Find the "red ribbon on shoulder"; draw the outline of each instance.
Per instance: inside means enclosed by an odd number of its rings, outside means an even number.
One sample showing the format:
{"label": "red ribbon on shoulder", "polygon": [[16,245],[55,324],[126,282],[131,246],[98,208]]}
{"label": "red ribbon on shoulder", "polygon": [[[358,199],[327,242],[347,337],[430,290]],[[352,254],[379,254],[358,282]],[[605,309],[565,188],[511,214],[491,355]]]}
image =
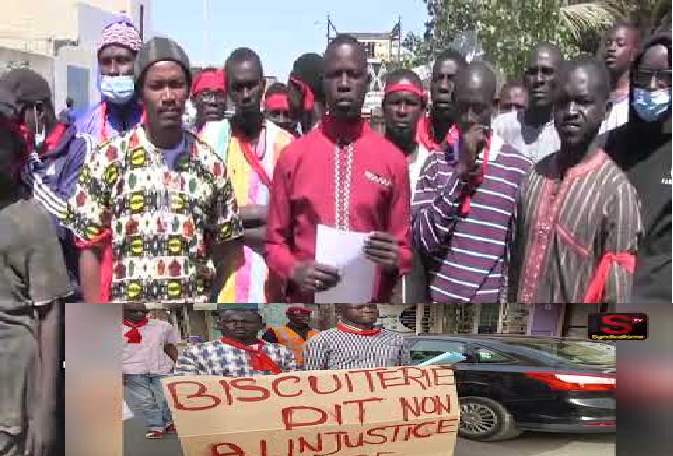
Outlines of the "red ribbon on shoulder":
{"label": "red ribbon on shoulder", "polygon": [[47,137],[39,153],[40,157],[41,156],[53,150],[56,145],[58,144],[65,133],[68,127],[65,123],[59,122],[53,129],[51,133]]}
{"label": "red ribbon on shoulder", "polygon": [[139,329],[147,325],[150,319],[146,318],[136,323],[135,323],[125,319],[123,320],[123,324],[131,329],[123,335],[127,338],[127,343],[132,344],[140,344],[142,341],[142,336]]}
{"label": "red ribbon on shoulder", "polygon": [[349,326],[342,323],[337,323],[336,329],[342,332],[352,334],[368,337],[374,336],[380,334],[382,330],[381,329],[365,330],[360,329]]}
{"label": "red ribbon on shoulder", "polygon": [[[433,137],[432,130],[432,124],[429,116],[425,115],[419,119],[416,132],[416,142],[424,146],[429,151],[435,151],[440,149],[442,144],[440,143],[436,143]],[[459,136],[459,132],[457,127],[453,125],[448,132],[444,142],[451,144],[457,140]]]}
{"label": "red ribbon on shoulder", "polygon": [[227,337],[223,337],[219,340],[223,343],[247,352],[250,356],[252,369],[258,371],[269,371],[273,374],[279,374],[283,372],[281,368],[265,353],[264,353],[262,348],[265,344],[263,341],[259,340],[257,342],[261,348],[254,348],[250,346],[239,343]]}
{"label": "red ribbon on shoulder", "polygon": [[610,252],[606,252],[601,259],[595,273],[590,282],[585,296],[582,303],[602,303],[604,298],[605,290],[611,265],[616,264],[624,266],[628,273],[633,274],[635,270],[635,256],[631,253],[624,252],[620,253]]}
{"label": "red ribbon on shoulder", "polygon": [[303,107],[304,111],[313,111],[315,103],[315,97],[310,87],[303,81],[295,77],[289,77],[290,81],[294,83],[299,87],[302,94],[303,102]]}
{"label": "red ribbon on shoulder", "polygon": [[[248,163],[256,173],[262,182],[267,188],[271,188],[271,179],[270,177],[264,168],[257,155],[253,150],[252,146],[242,134],[234,132],[234,136],[239,142],[243,155]],[[259,134],[264,134],[264,129],[263,131]]]}

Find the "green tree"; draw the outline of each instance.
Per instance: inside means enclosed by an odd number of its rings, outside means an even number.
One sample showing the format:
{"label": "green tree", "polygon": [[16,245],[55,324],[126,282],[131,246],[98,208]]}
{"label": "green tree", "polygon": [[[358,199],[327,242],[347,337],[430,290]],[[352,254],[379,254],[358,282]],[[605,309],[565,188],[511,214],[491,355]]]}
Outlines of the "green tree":
{"label": "green tree", "polygon": [[658,30],[671,30],[671,0],[602,0],[601,5],[613,14],[615,18],[632,22],[639,27],[646,33],[651,33]]}
{"label": "green tree", "polygon": [[424,0],[427,6],[429,19],[426,25],[426,34],[422,37],[412,34],[407,35],[403,45],[411,52],[411,59],[416,65],[428,62],[464,31],[474,31],[485,53],[485,57],[510,76],[521,74],[529,51],[539,42],[548,41],[558,44],[567,57],[589,50],[583,44],[586,35],[592,31],[605,29],[614,19],[614,13],[604,6],[595,2],[574,2],[565,0]]}

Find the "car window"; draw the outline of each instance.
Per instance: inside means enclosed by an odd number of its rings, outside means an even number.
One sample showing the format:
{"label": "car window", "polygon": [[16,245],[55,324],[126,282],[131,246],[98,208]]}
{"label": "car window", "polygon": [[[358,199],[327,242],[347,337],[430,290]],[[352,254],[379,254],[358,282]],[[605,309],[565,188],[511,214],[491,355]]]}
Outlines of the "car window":
{"label": "car window", "polygon": [[606,343],[589,341],[534,339],[521,339],[513,338],[507,340],[507,343],[526,347],[538,350],[544,352],[550,356],[566,363],[585,365],[614,366],[616,363],[616,356],[615,345]]}
{"label": "car window", "polygon": [[412,364],[416,365],[430,360],[444,354],[455,355],[454,359],[459,357],[461,355],[466,358],[466,344],[460,342],[436,340],[419,340],[412,344],[411,348]]}
{"label": "car window", "polygon": [[513,359],[500,353],[490,350],[484,347],[475,347],[474,351],[476,359],[478,363],[508,363],[513,361]]}

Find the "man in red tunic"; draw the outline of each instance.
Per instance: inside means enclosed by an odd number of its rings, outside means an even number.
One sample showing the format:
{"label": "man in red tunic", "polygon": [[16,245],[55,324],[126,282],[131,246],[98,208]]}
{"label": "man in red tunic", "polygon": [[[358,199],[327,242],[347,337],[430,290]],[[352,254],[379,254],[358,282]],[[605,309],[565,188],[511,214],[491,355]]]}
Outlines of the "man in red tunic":
{"label": "man in red tunic", "polygon": [[365,256],[379,266],[372,296],[374,302],[390,301],[391,291],[399,276],[408,273],[411,263],[410,234],[410,185],[405,157],[392,144],[372,131],[361,116],[368,81],[366,52],[356,39],[347,35],[340,35],[329,44],[324,56],[325,71],[324,85],[329,114],[322,119],[318,128],[289,145],[282,153],[274,170],[265,251],[268,266],[287,281],[286,299],[291,302],[314,302],[314,293],[332,288],[340,281],[339,273],[335,268],[315,262],[316,232],[319,224],[347,231],[371,233],[364,247]]}

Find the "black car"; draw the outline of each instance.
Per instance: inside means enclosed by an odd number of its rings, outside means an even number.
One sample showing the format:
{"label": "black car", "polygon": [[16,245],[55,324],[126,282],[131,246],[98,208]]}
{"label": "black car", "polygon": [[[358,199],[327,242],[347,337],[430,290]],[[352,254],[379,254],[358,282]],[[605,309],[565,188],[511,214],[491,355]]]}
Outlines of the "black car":
{"label": "black car", "polygon": [[457,390],[461,405],[461,423],[458,434],[462,437],[475,440],[492,441],[514,438],[524,431],[602,433],[615,431],[616,409],[616,357],[614,344],[567,338],[511,335],[422,335],[409,337],[413,362],[419,364],[449,352],[459,353],[466,359],[454,365]]}

